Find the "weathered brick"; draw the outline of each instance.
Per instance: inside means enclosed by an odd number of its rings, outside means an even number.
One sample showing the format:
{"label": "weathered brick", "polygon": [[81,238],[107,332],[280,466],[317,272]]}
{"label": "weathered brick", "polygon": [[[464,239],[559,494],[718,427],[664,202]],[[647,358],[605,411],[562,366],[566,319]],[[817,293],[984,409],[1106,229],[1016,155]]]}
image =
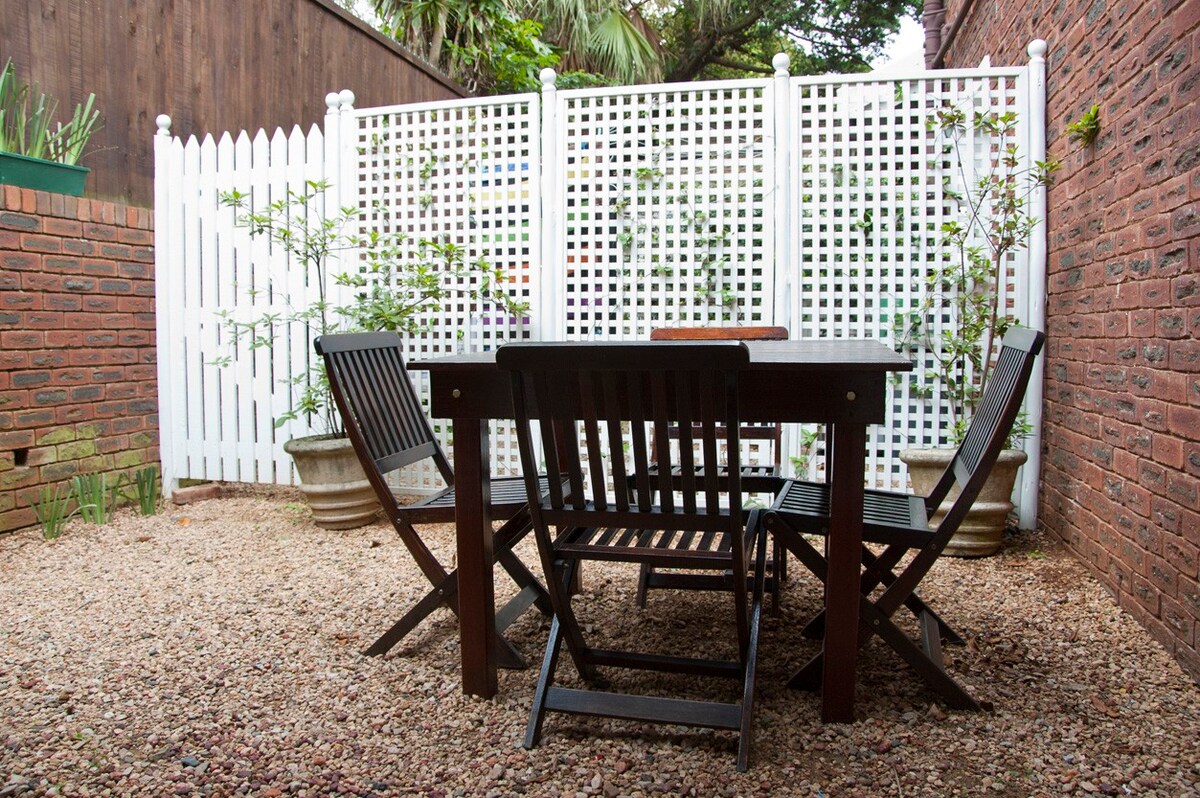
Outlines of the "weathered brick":
{"label": "weathered brick", "polygon": [[77,438],[77,431],[72,427],[61,427],[39,433],[37,437],[37,444],[41,446],[50,446],[73,441]]}
{"label": "weathered brick", "polygon": [[45,234],[52,236],[56,236],[66,238],[78,238],[82,236],[82,224],[76,220],[71,219],[57,218],[53,216],[43,217],[42,224],[42,229]]}
{"label": "weathered brick", "polygon": [[83,441],[76,441],[60,445],[56,447],[56,457],[59,462],[71,460],[78,460],[89,457],[96,454],[96,443],[92,440],[87,440]]}
{"label": "weathered brick", "polygon": [[0,228],[6,228],[23,231],[41,231],[41,219],[33,215],[9,212],[0,212]]}
{"label": "weathered brick", "polygon": [[117,241],[117,228],[111,224],[99,224],[89,223],[83,225],[84,233],[84,237],[92,240],[101,241]]}
{"label": "weathered brick", "polygon": [[118,273],[118,267],[116,263],[110,260],[99,260],[90,258],[82,260],[81,270],[83,274],[95,277],[115,277]]}
{"label": "weathered brick", "polygon": [[96,290],[96,280],[92,278],[80,276],[78,277],[67,277],[62,280],[63,289],[67,291],[90,292]]}
{"label": "weathered brick", "polygon": [[32,234],[24,234],[21,238],[21,249],[28,252],[49,253],[58,253],[62,251],[61,239],[51,236]]}

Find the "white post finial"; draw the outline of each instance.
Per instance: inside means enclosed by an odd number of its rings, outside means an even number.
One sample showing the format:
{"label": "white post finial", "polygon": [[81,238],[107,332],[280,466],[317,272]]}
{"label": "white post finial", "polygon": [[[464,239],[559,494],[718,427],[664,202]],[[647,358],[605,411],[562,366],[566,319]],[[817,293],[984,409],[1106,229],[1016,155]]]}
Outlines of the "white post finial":
{"label": "white post finial", "polygon": [[325,101],[327,108],[327,114],[333,114],[337,112],[339,104],[339,96],[338,92],[330,92],[325,97]]}
{"label": "white post finial", "polygon": [[1042,39],[1033,39],[1027,47],[1027,53],[1032,60],[1044,60],[1048,49],[1048,45],[1046,41]]}
{"label": "white post finial", "polygon": [[172,121],[168,114],[161,114],[156,117],[157,135],[160,136],[170,136],[170,128]]}
{"label": "white post finial", "polygon": [[344,89],[337,95],[340,106],[340,110],[344,113],[353,110],[355,95],[352,90]]}
{"label": "white post finial", "polygon": [[774,77],[789,77],[790,56],[787,53],[781,52],[775,55],[772,60],[772,64],[775,69]]}
{"label": "white post finial", "polygon": [[546,67],[541,70],[539,74],[539,78],[543,85],[543,91],[556,89],[557,72],[552,68]]}

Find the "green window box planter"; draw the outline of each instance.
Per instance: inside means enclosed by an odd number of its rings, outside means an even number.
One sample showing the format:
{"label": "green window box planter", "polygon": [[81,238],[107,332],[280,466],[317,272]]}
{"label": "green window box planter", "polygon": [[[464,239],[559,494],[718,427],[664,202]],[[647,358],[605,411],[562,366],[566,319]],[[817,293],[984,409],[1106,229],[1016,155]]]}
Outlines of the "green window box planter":
{"label": "green window box planter", "polygon": [[10,152],[0,152],[0,183],[57,193],[79,196],[83,194],[86,177],[90,170],[86,167],[29,157]]}

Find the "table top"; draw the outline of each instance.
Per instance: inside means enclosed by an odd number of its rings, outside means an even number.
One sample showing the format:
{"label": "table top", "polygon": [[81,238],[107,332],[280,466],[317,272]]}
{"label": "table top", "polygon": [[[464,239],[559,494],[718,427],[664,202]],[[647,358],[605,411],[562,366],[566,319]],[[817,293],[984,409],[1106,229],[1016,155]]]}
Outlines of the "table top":
{"label": "table top", "polygon": [[[886,415],[887,378],[890,372],[911,371],[911,362],[878,341],[859,339],[827,339],[786,341],[746,341],[751,361],[739,380],[742,418],[749,421],[883,423]],[[495,351],[488,351],[412,361],[408,368],[430,372],[430,412],[433,417],[457,419],[501,419],[513,417],[510,377],[495,364]]]}
{"label": "table top", "polygon": [[[885,372],[910,371],[913,363],[878,340],[868,339],[810,339],[779,341],[745,341],[750,353],[750,369],[756,371],[829,371]],[[409,364],[410,369],[434,372],[473,371],[495,367],[495,350],[416,360]]]}

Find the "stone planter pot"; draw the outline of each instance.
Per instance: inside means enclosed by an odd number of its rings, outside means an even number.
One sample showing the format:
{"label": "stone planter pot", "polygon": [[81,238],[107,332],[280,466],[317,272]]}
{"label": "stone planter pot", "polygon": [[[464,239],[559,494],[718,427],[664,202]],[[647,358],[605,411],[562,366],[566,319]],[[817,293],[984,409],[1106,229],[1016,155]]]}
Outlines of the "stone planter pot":
{"label": "stone planter pot", "polygon": [[[987,556],[999,550],[1008,515],[1014,507],[1011,498],[1018,468],[1027,461],[1027,453],[1017,450],[1002,450],[982,490],[962,523],[946,547],[945,555],[971,557]],[[955,449],[908,449],[900,452],[899,457],[907,466],[914,493],[928,496],[955,454]],[[930,526],[935,527],[949,509],[960,490],[955,484],[946,500],[930,521]]]}
{"label": "stone planter pot", "polygon": [[372,523],[378,515],[380,508],[374,492],[364,473],[348,438],[335,436],[323,435],[291,439],[284,444],[284,449],[293,459],[302,482],[301,489],[313,513],[313,519],[318,527],[331,530],[352,529]]}

